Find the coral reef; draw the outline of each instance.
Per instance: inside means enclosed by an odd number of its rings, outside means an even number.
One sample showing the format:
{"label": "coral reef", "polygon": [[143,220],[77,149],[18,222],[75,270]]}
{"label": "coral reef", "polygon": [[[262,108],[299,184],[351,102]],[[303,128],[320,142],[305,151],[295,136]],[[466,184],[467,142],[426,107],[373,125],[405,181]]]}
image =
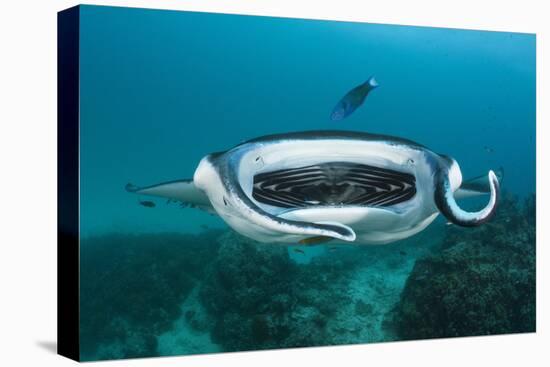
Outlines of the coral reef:
{"label": "coral reef", "polygon": [[516,198],[506,195],[501,202],[497,217],[485,225],[475,228],[449,227],[443,242],[435,252],[418,260],[406,284],[400,300],[388,321],[401,339],[414,339],[527,332],[535,332],[535,197],[530,197],[520,206]]}
{"label": "coral reef", "polygon": [[173,234],[123,235],[116,234],[84,239],[81,244],[80,297],[81,319],[81,359],[106,359],[151,356],[157,354],[157,335],[170,328],[173,321],[181,315],[180,305],[191,290],[196,280],[204,274],[204,265],[210,261],[217,245],[212,239],[217,237],[219,232],[204,234],[200,236]]}
{"label": "coral reef", "polygon": [[366,342],[388,340],[387,336],[381,329],[383,316],[397,301],[405,280],[414,263],[414,258],[403,256],[398,249],[399,244],[379,247],[341,247],[333,252],[326,251],[325,255],[316,257],[306,264],[298,264],[292,260],[286,247],[279,245],[259,244],[229,231],[219,239],[220,245],[215,262],[211,263],[207,276],[201,287],[200,296],[201,302],[216,321],[212,334],[213,340],[223,346],[225,351],[279,348]]}
{"label": "coral reef", "polygon": [[436,223],[418,235],[404,241],[382,246],[323,245],[294,251],[293,247],[257,243],[230,231],[206,230],[199,235],[168,234],[164,233],[132,235],[115,234],[85,238],[81,244],[81,323],[82,359],[88,360],[344,344],[411,339],[533,331],[535,327],[535,199],[531,196],[520,206],[516,198],[504,196],[496,218],[479,228],[463,228]]}
{"label": "coral reef", "polygon": [[[316,292],[319,282],[312,281],[311,277],[290,259],[286,246],[259,244],[229,232],[220,239],[221,244],[215,261],[210,265],[209,274],[202,286],[200,293],[202,303],[217,320],[212,334],[214,340],[224,346],[225,350],[242,350],[322,344],[323,315],[330,314],[331,303],[322,304],[322,310],[307,304],[313,302],[312,293]],[[316,278],[323,277],[327,280],[331,275],[316,274]]]}

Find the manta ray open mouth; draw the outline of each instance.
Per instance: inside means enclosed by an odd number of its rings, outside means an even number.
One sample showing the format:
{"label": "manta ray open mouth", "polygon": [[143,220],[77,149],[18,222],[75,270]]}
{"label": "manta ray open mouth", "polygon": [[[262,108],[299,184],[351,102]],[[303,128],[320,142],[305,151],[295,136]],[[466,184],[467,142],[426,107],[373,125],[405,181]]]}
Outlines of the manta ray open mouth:
{"label": "manta ray open mouth", "polygon": [[328,162],[320,164],[260,173],[254,176],[252,197],[259,202],[277,207],[290,208],[300,208],[317,205],[391,206],[409,200],[415,195],[416,191],[414,175],[393,170],[355,163],[345,162]]}
{"label": "manta ray open mouth", "polygon": [[[191,179],[177,180],[143,187],[127,184],[126,190],[133,193],[173,199],[218,215],[236,231],[256,241],[265,242],[312,244],[330,239],[361,244],[384,244],[407,238],[423,230],[441,213],[451,223],[462,226],[477,226],[489,221],[496,211],[499,195],[499,180],[496,173],[490,170],[487,175],[464,181],[458,163],[452,158],[432,152],[423,146],[405,139],[359,132],[322,130],[279,134],[256,138],[240,144],[224,152],[212,153],[202,158]],[[461,209],[456,200],[463,197],[490,194],[489,202],[480,210],[472,212]],[[401,166],[394,162],[411,162]],[[373,210],[380,207],[387,210]]]}

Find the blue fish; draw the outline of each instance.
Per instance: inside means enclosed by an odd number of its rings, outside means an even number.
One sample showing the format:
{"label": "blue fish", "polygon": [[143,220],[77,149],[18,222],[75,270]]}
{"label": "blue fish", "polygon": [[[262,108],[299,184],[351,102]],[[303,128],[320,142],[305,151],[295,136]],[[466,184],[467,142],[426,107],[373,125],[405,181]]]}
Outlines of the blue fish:
{"label": "blue fish", "polygon": [[342,120],[352,114],[359,106],[363,104],[369,92],[379,86],[373,75],[366,82],[354,88],[345,95],[338,103],[333,110],[330,117],[334,121],[338,121]]}

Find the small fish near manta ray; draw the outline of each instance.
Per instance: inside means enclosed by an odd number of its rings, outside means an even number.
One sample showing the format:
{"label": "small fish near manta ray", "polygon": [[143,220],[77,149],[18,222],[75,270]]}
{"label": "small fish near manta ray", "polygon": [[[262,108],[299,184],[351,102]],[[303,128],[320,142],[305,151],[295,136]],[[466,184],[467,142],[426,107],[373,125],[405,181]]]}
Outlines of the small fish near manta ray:
{"label": "small fish near manta ray", "polygon": [[350,115],[359,107],[363,104],[367,96],[371,91],[379,86],[373,75],[367,81],[349,91],[337,104],[334,108],[330,116],[332,121],[339,121],[344,119]]}
{"label": "small fish near manta ray", "polygon": [[[250,140],[224,152],[209,154],[200,161],[192,179],[173,181],[145,187],[128,184],[126,190],[133,193],[175,199],[218,215],[233,229],[243,235],[261,242],[296,243],[313,243],[327,239],[362,244],[385,244],[409,237],[425,229],[440,213],[451,223],[462,226],[478,226],[488,221],[495,213],[499,197],[499,180],[492,170],[482,179],[463,182],[460,167],[453,158],[435,153],[423,146],[409,140],[389,136],[347,131],[307,131],[266,136]],[[463,196],[489,194],[489,200],[485,207],[475,212],[468,212],[460,208],[456,201]]]}
{"label": "small fish near manta ray", "polygon": [[150,201],[139,201],[138,203],[142,206],[146,207],[151,208],[155,207],[156,205],[154,202]]}

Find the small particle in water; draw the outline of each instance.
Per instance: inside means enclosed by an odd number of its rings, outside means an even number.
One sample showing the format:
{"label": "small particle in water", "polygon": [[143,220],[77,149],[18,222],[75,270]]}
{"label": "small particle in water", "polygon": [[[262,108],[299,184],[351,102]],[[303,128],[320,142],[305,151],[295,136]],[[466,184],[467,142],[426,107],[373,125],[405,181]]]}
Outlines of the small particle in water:
{"label": "small particle in water", "polygon": [[298,248],[294,248],[293,251],[297,253],[305,254],[306,253],[302,250]]}
{"label": "small particle in water", "polygon": [[156,206],[156,204],[154,202],[150,201],[139,201],[139,204],[145,207],[152,208]]}
{"label": "small particle in water", "polygon": [[399,254],[403,256],[406,256],[408,254],[404,251],[402,250],[398,252],[400,253]]}
{"label": "small particle in water", "polygon": [[484,146],[484,150],[488,153],[493,153],[494,151],[494,149],[490,147],[486,146]]}

